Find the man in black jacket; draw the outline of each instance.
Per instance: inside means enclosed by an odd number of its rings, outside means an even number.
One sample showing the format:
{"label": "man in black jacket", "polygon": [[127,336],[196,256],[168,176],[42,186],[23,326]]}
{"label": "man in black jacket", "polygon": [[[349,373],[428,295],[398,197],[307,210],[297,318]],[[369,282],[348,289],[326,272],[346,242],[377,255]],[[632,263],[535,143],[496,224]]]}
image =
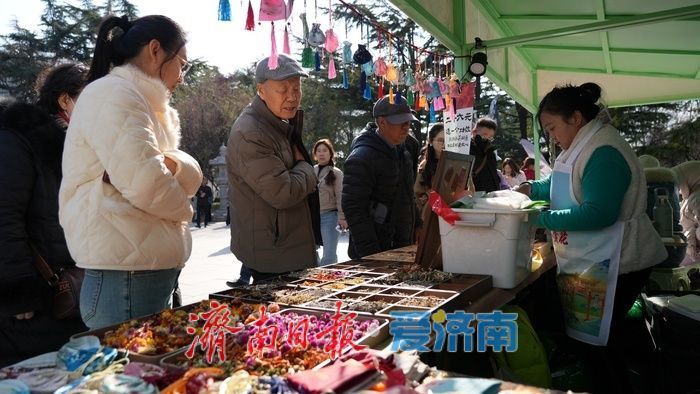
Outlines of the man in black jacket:
{"label": "man in black jacket", "polygon": [[365,129],[353,142],[350,155],[346,161],[342,197],[342,205],[350,231],[349,257],[357,258],[411,244],[416,215],[414,197],[412,189],[414,181],[413,161],[404,144],[410,129],[410,123],[415,120],[406,100],[397,94],[393,103],[388,95],[377,101],[372,112],[377,123],[368,123]]}
{"label": "man in black jacket", "polygon": [[476,123],[472,131],[473,137],[471,141],[470,154],[475,156],[473,171],[473,180],[476,191],[481,191],[488,192],[500,190],[500,178],[498,172],[497,158],[495,153],[496,149],[493,145],[493,140],[495,136],[497,125],[495,121],[489,118],[480,118]]}
{"label": "man in black jacket", "polygon": [[208,186],[208,180],[205,176],[202,180],[202,183],[196,194],[197,202],[197,227],[200,228],[202,219],[204,222],[205,229],[211,220],[211,211],[213,199],[213,192],[210,186]]}

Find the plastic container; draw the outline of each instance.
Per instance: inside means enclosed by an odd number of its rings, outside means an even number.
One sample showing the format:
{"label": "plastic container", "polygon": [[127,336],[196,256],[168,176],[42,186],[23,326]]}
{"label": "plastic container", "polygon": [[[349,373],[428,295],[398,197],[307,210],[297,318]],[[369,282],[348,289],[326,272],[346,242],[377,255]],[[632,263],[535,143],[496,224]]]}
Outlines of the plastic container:
{"label": "plastic container", "polygon": [[452,226],[440,218],[439,223],[442,247],[443,271],[457,273],[491,275],[494,287],[508,289],[516,287],[531,271],[531,256],[536,228],[532,226],[537,210],[496,210],[474,209],[453,209],[461,218]]}

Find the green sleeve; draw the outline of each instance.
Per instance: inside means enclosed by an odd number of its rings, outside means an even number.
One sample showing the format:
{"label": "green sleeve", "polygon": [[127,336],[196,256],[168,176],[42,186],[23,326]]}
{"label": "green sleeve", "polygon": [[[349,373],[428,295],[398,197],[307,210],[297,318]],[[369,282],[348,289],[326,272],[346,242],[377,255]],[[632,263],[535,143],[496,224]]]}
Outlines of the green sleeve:
{"label": "green sleeve", "polygon": [[535,181],[530,182],[531,184],[531,188],[530,197],[532,201],[539,200],[550,201],[550,193],[551,175],[549,175],[542,179]]}
{"label": "green sleeve", "polygon": [[583,202],[578,206],[570,209],[546,211],[539,216],[537,225],[550,230],[561,231],[585,231],[605,228],[615,223],[618,219],[625,194],[631,182],[631,169],[620,152],[611,146],[604,146],[596,149],[591,156],[584,169],[581,186]]}

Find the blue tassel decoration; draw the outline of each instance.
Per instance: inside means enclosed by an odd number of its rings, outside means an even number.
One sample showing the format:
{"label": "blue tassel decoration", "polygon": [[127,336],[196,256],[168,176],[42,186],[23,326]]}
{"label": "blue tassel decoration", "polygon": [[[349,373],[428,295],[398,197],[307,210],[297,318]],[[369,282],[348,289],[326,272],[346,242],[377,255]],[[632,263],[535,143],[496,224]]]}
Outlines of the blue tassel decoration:
{"label": "blue tassel decoration", "polygon": [[229,0],[220,0],[219,3],[218,16],[218,20],[223,21],[231,21],[231,9],[230,5]]}
{"label": "blue tassel decoration", "polygon": [[372,93],[371,88],[369,84],[366,84],[363,96],[363,98],[369,101],[370,100],[372,100]]}
{"label": "blue tassel decoration", "polygon": [[320,71],[321,67],[321,60],[319,51],[318,50],[315,54],[315,71]]}
{"label": "blue tassel decoration", "polygon": [[360,91],[364,92],[367,85],[367,76],[365,72],[363,71],[362,70],[360,77]]}
{"label": "blue tassel decoration", "polygon": [[429,111],[430,124],[431,123],[436,123],[437,120],[436,115],[436,114],[433,103],[432,101],[430,104]]}
{"label": "blue tassel decoration", "polygon": [[343,89],[349,89],[349,81],[347,68],[344,68],[343,73]]}
{"label": "blue tassel decoration", "polygon": [[399,90],[397,89],[395,93],[395,103],[400,104],[401,104],[403,99]]}

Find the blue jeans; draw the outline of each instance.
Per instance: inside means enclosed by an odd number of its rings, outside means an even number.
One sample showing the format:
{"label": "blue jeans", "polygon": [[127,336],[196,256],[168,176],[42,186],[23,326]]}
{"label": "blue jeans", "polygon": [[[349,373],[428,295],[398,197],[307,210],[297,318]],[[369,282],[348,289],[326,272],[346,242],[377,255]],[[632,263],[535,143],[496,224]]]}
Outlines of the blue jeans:
{"label": "blue jeans", "polygon": [[135,271],[97,270],[87,269],[81,289],[80,300],[80,307],[82,319],[90,329],[96,329],[112,325],[138,317],[155,313],[170,307],[170,301],[180,270],[176,269]]}
{"label": "blue jeans", "polygon": [[337,255],[336,251],[338,242],[339,234],[336,228],[338,224],[338,211],[331,211],[320,214],[320,226],[323,245],[323,256],[319,262],[319,266],[322,266],[335,263],[337,262]]}

